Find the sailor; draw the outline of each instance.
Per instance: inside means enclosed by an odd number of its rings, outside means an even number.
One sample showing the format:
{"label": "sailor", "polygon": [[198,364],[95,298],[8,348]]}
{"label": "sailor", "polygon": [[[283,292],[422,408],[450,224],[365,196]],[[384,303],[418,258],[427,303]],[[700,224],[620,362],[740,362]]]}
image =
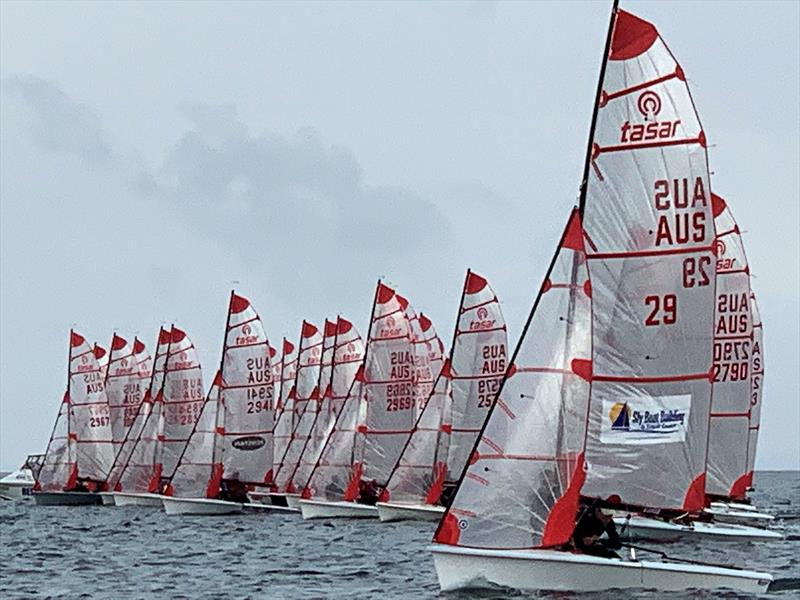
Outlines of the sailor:
{"label": "sailor", "polygon": [[[581,553],[608,558],[621,558],[614,550],[622,548],[613,518],[602,511],[596,501],[589,505],[582,505],[578,513],[578,518],[573,535],[573,542],[575,549]],[[600,539],[605,532],[607,539]]]}
{"label": "sailor", "polygon": [[375,479],[370,479],[368,480],[361,480],[359,486],[359,492],[358,503],[368,505],[374,505],[377,503],[380,492],[378,484]]}
{"label": "sailor", "polygon": [[230,502],[248,503],[249,499],[247,495],[247,489],[244,483],[234,478],[229,479],[223,479],[220,483],[220,490],[218,498],[222,500],[226,500]]}

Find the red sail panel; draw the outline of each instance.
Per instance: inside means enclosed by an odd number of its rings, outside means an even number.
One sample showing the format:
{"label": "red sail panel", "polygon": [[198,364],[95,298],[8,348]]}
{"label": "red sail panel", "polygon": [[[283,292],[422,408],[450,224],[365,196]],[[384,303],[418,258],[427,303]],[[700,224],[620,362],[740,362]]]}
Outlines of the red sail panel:
{"label": "red sail panel", "polygon": [[161,439],[157,452],[157,465],[160,465],[162,478],[168,479],[172,477],[195,424],[200,415],[205,399],[201,368],[195,347],[186,333],[173,325],[171,332],[171,337],[162,392],[162,409],[160,423],[160,435]]}
{"label": "red sail panel", "polygon": [[674,510],[699,510],[704,504],[703,486],[712,386],[709,377],[712,361],[716,263],[713,253],[715,235],[705,137],[682,70],[654,26],[624,11],[618,11],[602,80],[585,191],[583,214],[593,305],[593,371],[591,409],[586,459],[589,466],[584,494],[602,498],[617,496],[626,504]]}
{"label": "red sail panel", "polygon": [[323,350],[323,335],[316,326],[304,321],[301,334],[297,368],[293,391],[293,416],[294,425],[292,433],[275,475],[275,483],[280,491],[295,491],[288,489],[292,474],[299,460],[302,449],[310,433],[318,406],[319,394],[318,386]]}
{"label": "red sail panel", "polygon": [[130,431],[126,446],[133,441],[127,460],[123,464],[122,471],[117,482],[111,487],[115,490],[136,493],[158,491],[160,474],[156,465],[162,404],[161,397],[165,373],[167,355],[171,338],[170,332],[162,328],[159,333],[149,386]]}
{"label": "red sail panel", "polygon": [[459,312],[451,359],[452,385],[451,432],[447,457],[448,481],[456,480],[462,472],[495,397],[508,364],[508,346],[506,326],[498,298],[486,279],[475,273],[470,272],[465,283],[465,292]]}
{"label": "red sail panel", "polygon": [[294,426],[293,418],[294,414],[294,396],[292,392],[297,370],[297,347],[284,338],[281,356],[280,389],[279,400],[276,415],[273,439],[274,443],[273,456],[273,474],[277,471],[286,452]]}
{"label": "red sail panel", "polygon": [[750,420],[751,384],[751,363],[753,348],[753,325],[750,301],[751,296],[749,268],[740,231],[727,203],[719,196],[712,194],[712,204],[716,233],[715,248],[717,268],[713,360],[713,392],[708,446],[706,492],[710,495],[727,499],[744,500],[747,489],[745,479],[748,472],[748,440]]}
{"label": "red sail panel", "polygon": [[228,480],[236,480],[247,484],[262,485],[270,481],[273,459],[273,434],[276,405],[268,339],[261,319],[249,301],[243,297],[233,294],[230,306],[222,365],[221,405],[215,462],[222,465],[222,478]]}
{"label": "red sail panel", "polygon": [[559,546],[569,541],[573,531],[584,469],[583,457],[589,402],[591,369],[592,313],[589,278],[582,242],[579,212],[575,209],[534,305],[496,400],[489,409],[487,420],[469,460],[451,504],[439,525],[434,541],[445,544],[494,549],[524,549]]}

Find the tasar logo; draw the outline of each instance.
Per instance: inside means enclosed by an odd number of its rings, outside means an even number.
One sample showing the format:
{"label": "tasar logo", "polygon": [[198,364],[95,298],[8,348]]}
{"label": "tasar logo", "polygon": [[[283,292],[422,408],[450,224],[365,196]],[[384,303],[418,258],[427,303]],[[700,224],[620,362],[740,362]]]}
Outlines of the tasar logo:
{"label": "tasar logo", "polygon": [[495,319],[489,319],[489,312],[485,307],[481,307],[476,312],[476,320],[471,321],[469,327],[470,331],[476,331],[492,329],[495,325]]}
{"label": "tasar logo", "polygon": [[644,118],[645,123],[632,123],[626,120],[621,127],[620,143],[648,142],[669,139],[675,137],[680,120],[670,121],[657,121],[656,118],[662,109],[662,102],[660,96],[652,90],[646,90],[637,98],[637,106],[638,110]]}
{"label": "tasar logo", "polygon": [[252,329],[249,324],[244,324],[241,329],[242,333],[242,336],[237,336],[235,340],[236,345],[242,345],[253,344],[258,341],[258,337],[255,335],[251,335]]}
{"label": "tasar logo", "polygon": [[386,320],[386,327],[379,330],[378,335],[379,339],[380,338],[398,337],[401,333],[400,328],[396,326],[396,322],[393,316],[389,316]]}

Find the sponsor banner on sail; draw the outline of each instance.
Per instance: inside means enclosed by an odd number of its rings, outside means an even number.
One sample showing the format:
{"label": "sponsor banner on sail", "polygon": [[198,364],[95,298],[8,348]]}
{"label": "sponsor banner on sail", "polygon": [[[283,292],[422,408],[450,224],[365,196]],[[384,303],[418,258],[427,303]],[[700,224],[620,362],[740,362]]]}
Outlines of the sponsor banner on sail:
{"label": "sponsor banner on sail", "polygon": [[691,396],[685,394],[643,398],[639,397],[616,400],[603,399],[603,411],[607,417],[601,428],[600,442],[622,445],[660,444],[681,443],[685,441],[689,414],[691,407]]}

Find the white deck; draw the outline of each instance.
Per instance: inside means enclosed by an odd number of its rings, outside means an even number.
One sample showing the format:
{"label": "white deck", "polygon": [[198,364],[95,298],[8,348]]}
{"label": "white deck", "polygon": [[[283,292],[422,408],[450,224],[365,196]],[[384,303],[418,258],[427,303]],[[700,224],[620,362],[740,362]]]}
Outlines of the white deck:
{"label": "white deck", "polygon": [[386,502],[378,502],[376,505],[378,510],[378,514],[380,521],[385,522],[408,520],[416,520],[438,522],[441,518],[445,511],[444,507],[432,505],[424,505]]}
{"label": "white deck", "polygon": [[619,588],[652,588],[662,592],[695,589],[713,590],[726,588],[752,594],[765,592],[772,579],[770,574],[719,567],[649,561],[629,561],[596,557],[549,550],[523,550],[515,551],[474,549],[436,544],[431,547],[441,590],[448,591],[457,589],[482,588],[504,586],[520,590],[598,591]]}
{"label": "white deck", "polygon": [[378,509],[374,506],[359,504],[354,502],[336,501],[330,501],[307,499],[301,499],[299,502],[302,514],[304,519],[327,518],[378,518]]}

